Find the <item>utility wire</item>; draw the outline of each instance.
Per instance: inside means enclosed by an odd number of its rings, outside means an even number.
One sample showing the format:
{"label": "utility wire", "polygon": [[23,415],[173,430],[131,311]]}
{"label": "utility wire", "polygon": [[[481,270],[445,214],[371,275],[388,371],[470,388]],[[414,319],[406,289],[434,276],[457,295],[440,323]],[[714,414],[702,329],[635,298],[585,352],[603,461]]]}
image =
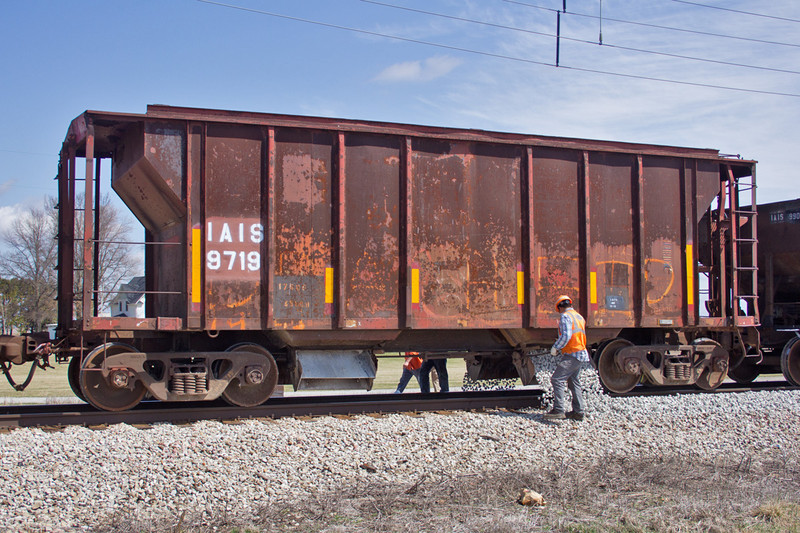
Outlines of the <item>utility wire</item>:
{"label": "utility wire", "polygon": [[[749,38],[735,35],[722,34],[661,25],[632,21],[607,17],[603,17],[604,20],[620,23],[687,33],[723,38],[773,45],[793,47],[800,48],[800,44],[766,40],[753,38]],[[559,12],[559,10],[516,0],[500,0],[504,2],[552,12]],[[597,19],[600,16],[573,12],[571,11],[566,14],[574,16]]]}
{"label": "utility wire", "polygon": [[401,41],[453,50],[504,59],[515,60],[545,66],[555,66],[551,63],[518,58],[511,56],[480,51],[459,47],[415,39],[392,35],[383,33],[318,21],[250,8],[209,0],[196,0],[196,1],[207,4],[284,19],[331,28],[354,32],[358,33]]}
{"label": "utility wire", "polygon": [[796,19],[757,13],[722,7],[720,6],[709,5],[685,0],[672,0],[672,1],[679,3],[720,10],[741,14],[772,19],[791,22],[800,23],[800,20]]}
{"label": "utility wire", "polygon": [[487,22],[418,9],[372,0],[358,0],[365,3],[411,12],[481,25],[495,28],[548,37],[597,46],[601,46],[623,50],[657,55],[681,59],[739,67],[776,72],[800,75],[800,71],[746,64],[664,52],[610,44],[606,41],[599,45],[597,41],[591,41],[563,36],[516,27]]}
{"label": "utility wire", "polygon": [[514,27],[493,23],[449,15],[402,6],[381,2],[374,0],[359,0],[359,1],[370,4],[417,13],[439,17],[447,19],[483,25],[500,29],[504,29],[542,36],[551,37],[555,37],[554,34],[536,31],[522,28]]}
{"label": "utility wire", "polygon": [[561,65],[557,66],[552,63],[522,58],[449,45],[404,37],[328,23],[240,6],[209,0],[195,0],[201,3],[289,20],[331,28],[396,40],[489,57],[509,60],[517,62],[571,70],[626,78],[661,82],[689,86],[719,89],[741,92],[800,98],[800,94],[761,90],[711,84],[645,76]]}

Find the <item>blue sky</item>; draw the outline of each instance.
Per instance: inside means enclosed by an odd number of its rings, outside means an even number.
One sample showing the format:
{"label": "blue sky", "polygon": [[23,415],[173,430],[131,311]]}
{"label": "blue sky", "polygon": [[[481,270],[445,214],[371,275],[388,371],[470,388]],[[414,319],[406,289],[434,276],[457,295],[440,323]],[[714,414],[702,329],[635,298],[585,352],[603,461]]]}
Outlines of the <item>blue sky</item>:
{"label": "blue sky", "polygon": [[[358,0],[223,0],[251,12],[194,0],[70,0],[5,0],[0,36],[2,84],[0,132],[0,231],[25,207],[40,203],[44,194],[56,195],[57,154],[71,120],[85,110],[144,113],[148,103],[397,122],[709,148],[758,160],[759,199],[762,203],[800,197],[795,166],[800,120],[800,74],[766,69],[800,70],[800,1],[778,0],[766,3],[702,0],[698,3],[793,19],[785,20],[736,13],[673,0],[603,0],[602,9],[603,46],[598,45],[600,0],[569,0],[561,21],[562,37],[593,42],[561,41],[560,68],[555,68],[555,39],[535,32],[554,35],[562,0],[384,0],[385,4],[430,12],[420,13]],[[574,70],[587,69],[793,95],[787,96],[667,83]],[[761,67],[757,69],[622,50],[621,46]],[[733,39],[656,28],[652,25],[737,36]],[[320,22],[328,26],[266,15],[256,10]],[[355,28],[369,33],[349,31],[331,26]]]}

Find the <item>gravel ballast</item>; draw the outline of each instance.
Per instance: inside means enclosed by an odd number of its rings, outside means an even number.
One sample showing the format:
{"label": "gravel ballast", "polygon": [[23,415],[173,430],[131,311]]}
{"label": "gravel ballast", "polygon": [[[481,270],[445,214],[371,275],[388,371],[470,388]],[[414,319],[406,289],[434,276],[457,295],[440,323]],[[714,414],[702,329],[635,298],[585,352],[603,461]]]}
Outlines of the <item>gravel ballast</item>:
{"label": "gravel ballast", "polygon": [[[543,410],[439,414],[331,417],[309,419],[249,420],[234,424],[206,421],[184,426],[163,424],[144,430],[121,424],[100,431],[74,426],[58,432],[22,428],[0,436],[0,531],[90,531],[124,519],[143,523],[166,520],[176,522],[185,514],[196,524],[223,514],[245,525],[259,507],[271,504],[290,504],[314,494],[334,493],[359,484],[382,483],[409,487],[428,476],[460,476],[501,469],[533,469],[566,461],[590,463],[611,454],[649,458],[688,456],[704,461],[747,459],[751,462],[800,456],[800,391],[773,391],[657,397],[611,398],[601,393],[593,372],[588,366],[583,374],[587,400],[587,420],[543,421]],[[540,380],[546,389],[553,360],[539,357]]]}

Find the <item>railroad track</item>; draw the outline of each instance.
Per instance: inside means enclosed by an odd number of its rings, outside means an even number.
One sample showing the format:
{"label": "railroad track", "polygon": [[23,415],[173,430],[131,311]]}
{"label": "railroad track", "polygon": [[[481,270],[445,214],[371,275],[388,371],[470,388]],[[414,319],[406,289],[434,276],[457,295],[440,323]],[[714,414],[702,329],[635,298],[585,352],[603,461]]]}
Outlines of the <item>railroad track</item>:
{"label": "railroad track", "polygon": [[746,384],[734,383],[724,383],[714,390],[705,390],[692,386],[670,387],[660,387],[638,386],[631,391],[625,394],[619,394],[610,392],[606,392],[609,396],[614,397],[651,396],[662,396],[678,394],[712,394],[755,391],[773,390],[777,391],[786,390],[796,390],[800,388],[791,385],[785,381],[763,381]]}
{"label": "railroad track", "polygon": [[358,414],[492,409],[496,408],[515,409],[531,407],[540,407],[543,393],[540,388],[499,391],[452,392],[445,394],[423,394],[419,393],[322,396],[296,396],[272,399],[262,405],[251,408],[234,407],[220,401],[216,402],[179,403],[143,402],[132,410],[120,412],[98,411],[86,404],[64,405],[17,405],[0,407],[0,428],[39,427],[61,428],[66,426],[79,425],[91,427],[122,423],[130,424],[183,423],[204,420],[238,420],[252,418],[269,418]]}
{"label": "railroad track", "polygon": [[[132,410],[120,412],[99,411],[86,404],[28,405],[16,405],[0,406],[0,428],[39,427],[60,428],[75,425],[94,427],[120,423],[147,425],[157,423],[186,423],[204,420],[219,420],[228,421],[252,418],[270,418],[335,415],[351,415],[369,413],[386,414],[390,413],[489,409],[493,408],[516,409],[542,406],[542,389],[517,389],[519,390],[452,392],[445,394],[423,394],[417,393],[320,396],[296,396],[271,399],[268,403],[252,408],[234,407],[221,401],[180,403],[144,402]],[[694,387],[654,387],[640,386],[626,394],[605,393],[612,397],[661,396],[680,394],[713,394],[767,390],[798,390],[784,381],[766,381],[747,384],[724,383],[711,392]]]}

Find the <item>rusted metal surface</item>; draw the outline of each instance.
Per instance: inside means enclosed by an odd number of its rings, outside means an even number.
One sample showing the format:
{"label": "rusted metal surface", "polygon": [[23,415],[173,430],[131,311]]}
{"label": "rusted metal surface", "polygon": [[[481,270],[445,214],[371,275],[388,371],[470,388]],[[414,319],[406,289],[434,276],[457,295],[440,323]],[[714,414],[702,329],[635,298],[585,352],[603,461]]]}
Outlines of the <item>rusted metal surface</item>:
{"label": "rusted metal surface", "polygon": [[412,311],[415,327],[453,329],[462,328],[521,327],[521,320],[517,292],[517,269],[521,263],[520,226],[520,159],[518,150],[513,147],[444,142],[418,139],[412,148],[412,190],[416,207],[412,216],[412,245],[409,253],[412,275]]}
{"label": "rusted metal surface", "polygon": [[332,175],[334,160],[334,139],[330,132],[288,129],[276,131],[275,164],[275,242],[272,252],[275,257],[273,307],[275,327],[305,329],[330,329],[333,323],[333,250]]}
{"label": "rusted metal surface", "polygon": [[57,299],[59,303],[57,310],[57,316],[59,328],[58,335],[67,335],[73,326],[74,255],[75,199],[75,147],[65,142],[60,155],[58,174],[59,205],[58,216],[58,262],[56,267],[58,271],[57,282]]}
{"label": "rusted metal surface", "polygon": [[148,104],[147,115],[120,114],[97,111],[86,111],[87,115],[112,122],[140,120],[145,117],[183,121],[190,120],[261,126],[267,124],[281,128],[306,128],[320,130],[368,133],[393,136],[481,142],[518,145],[545,146],[569,149],[661,155],[713,160],[720,160],[719,150],[597,140],[569,138],[436,127],[430,126],[353,120],[333,118],[297,116],[263,113],[191,108]]}
{"label": "rusted metal surface", "polygon": [[345,233],[345,251],[342,255],[345,301],[343,327],[350,328],[396,329],[402,325],[398,304],[400,300],[401,195],[400,184],[402,139],[364,134],[345,135],[346,154],[340,225]]}
{"label": "rusted metal surface", "polygon": [[554,304],[559,294],[578,294],[580,287],[580,235],[584,225],[579,208],[583,205],[581,183],[582,152],[548,148],[533,149],[532,160],[532,249],[530,258],[531,282],[533,303],[531,327],[558,327]]}
{"label": "rusted metal surface", "polygon": [[87,317],[84,321],[84,328],[88,330],[132,330],[173,331],[177,331],[182,329],[182,319],[177,317],[160,317],[146,318],[124,317]]}
{"label": "rusted metal surface", "polygon": [[206,319],[209,329],[260,329],[262,302],[262,264],[260,244],[263,240],[263,225],[261,219],[263,133],[259,129],[210,124],[207,133],[205,147],[205,226],[203,230],[205,250],[205,279]]}
{"label": "rusted metal surface", "polygon": [[800,199],[766,204],[758,206],[758,259],[762,315],[765,324],[778,327],[800,327]]}
{"label": "rusted metal surface", "polygon": [[[354,121],[151,106],[146,115],[87,112],[73,122],[61,161],[62,224],[72,225],[69,212],[74,193],[75,158],[113,157],[112,185],[146,229],[147,319],[142,324],[90,316],[82,323],[85,330],[164,329],[199,331],[268,331],[277,345],[343,347],[414,346],[450,348],[460,337],[474,346],[512,349],[553,339],[558,315],[552,303],[559,294],[570,293],[587,319],[591,338],[604,338],[623,328],[692,326],[698,324],[697,297],[698,222],[729,179],[721,167],[728,165],[736,176],[749,175],[753,162],[724,160],[715,150],[707,150]],[[60,325],[71,328],[71,282],[63,264],[71,259],[67,241],[75,236],[61,235]],[[700,324],[730,326],[726,315],[713,315]],[[83,312],[92,315],[91,292],[84,291]],[[93,268],[90,254],[84,256],[86,273]],[[431,337],[399,333],[437,331]],[[87,170],[87,197],[93,175],[90,165]],[[94,221],[86,211],[87,228]]]}
{"label": "rusted metal surface", "polygon": [[634,310],[637,304],[634,293],[637,281],[633,271],[634,236],[632,186],[635,159],[631,156],[622,154],[597,153],[589,155],[589,191],[591,206],[590,215],[587,220],[590,227],[589,262],[590,276],[594,275],[596,286],[592,289],[590,280],[590,302],[597,305],[587,316],[588,324],[599,326],[621,326],[634,323]]}

